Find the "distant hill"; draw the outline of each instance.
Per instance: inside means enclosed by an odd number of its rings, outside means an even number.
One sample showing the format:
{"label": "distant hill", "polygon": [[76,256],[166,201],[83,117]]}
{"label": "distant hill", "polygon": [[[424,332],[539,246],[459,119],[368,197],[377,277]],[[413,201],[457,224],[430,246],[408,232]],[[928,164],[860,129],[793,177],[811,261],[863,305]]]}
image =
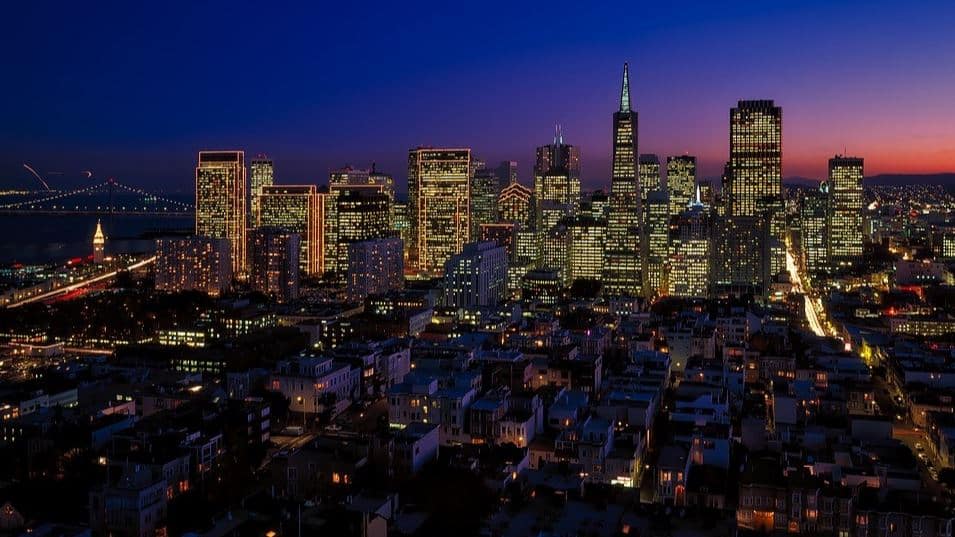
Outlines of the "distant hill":
{"label": "distant hill", "polygon": [[874,186],[883,185],[889,185],[893,186],[911,184],[936,184],[948,186],[955,186],[955,173],[939,173],[937,174],[881,174],[865,178],[865,184]]}

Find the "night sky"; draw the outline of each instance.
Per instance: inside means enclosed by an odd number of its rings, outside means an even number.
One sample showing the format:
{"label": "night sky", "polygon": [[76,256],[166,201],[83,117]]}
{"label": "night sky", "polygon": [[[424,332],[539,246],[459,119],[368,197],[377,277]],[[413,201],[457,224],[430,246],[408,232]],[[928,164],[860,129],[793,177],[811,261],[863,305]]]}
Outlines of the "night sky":
{"label": "night sky", "polygon": [[0,94],[0,187],[33,185],[22,163],[31,164],[57,186],[81,184],[83,169],[130,184],[165,190],[190,189],[198,149],[245,149],[247,157],[264,151],[275,160],[278,182],[326,182],[328,169],[348,164],[365,167],[373,161],[404,183],[407,149],[418,145],[469,146],[486,161],[519,160],[524,183],[529,183],[534,147],[551,141],[554,122],[562,123],[566,142],[581,146],[584,182],[591,187],[609,184],[611,117],[617,103],[623,61],[630,61],[633,102],[640,115],[640,152],[698,155],[704,176],[717,176],[728,151],[728,110],[740,98],[773,98],[784,110],[784,172],[786,176],[822,177],[829,156],[844,150],[866,158],[866,174],[955,171],[955,1],[836,2],[804,0],[797,2],[435,2],[314,2],[292,9],[279,2],[34,2],[7,2],[0,23],[5,75]]}

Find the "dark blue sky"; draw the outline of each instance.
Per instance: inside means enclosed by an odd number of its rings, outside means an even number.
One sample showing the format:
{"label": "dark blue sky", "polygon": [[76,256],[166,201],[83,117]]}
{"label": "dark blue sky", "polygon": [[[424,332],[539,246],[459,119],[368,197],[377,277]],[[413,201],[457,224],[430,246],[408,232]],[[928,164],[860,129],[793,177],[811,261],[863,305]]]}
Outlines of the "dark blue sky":
{"label": "dark blue sky", "polygon": [[156,188],[190,188],[197,150],[235,148],[273,156],[280,182],[325,182],[328,169],[348,164],[366,166],[372,161],[403,180],[407,149],[420,144],[470,146],[485,160],[517,159],[527,183],[534,146],[549,142],[555,121],[563,123],[566,141],[582,146],[584,180],[593,187],[609,183],[610,115],[615,109],[622,62],[631,61],[634,106],[640,113],[640,151],[699,155],[705,175],[716,175],[727,152],[728,110],[739,98],[772,98],[784,107],[784,174],[821,177],[828,157],[844,149],[867,158],[867,173],[953,171],[955,162],[955,3],[948,1],[890,2],[803,2],[771,2],[565,2],[316,2],[292,8],[280,3],[16,2],[6,6],[0,25],[6,76],[0,91],[0,187],[31,185],[24,161],[47,173],[54,185],[79,184],[82,170]]}

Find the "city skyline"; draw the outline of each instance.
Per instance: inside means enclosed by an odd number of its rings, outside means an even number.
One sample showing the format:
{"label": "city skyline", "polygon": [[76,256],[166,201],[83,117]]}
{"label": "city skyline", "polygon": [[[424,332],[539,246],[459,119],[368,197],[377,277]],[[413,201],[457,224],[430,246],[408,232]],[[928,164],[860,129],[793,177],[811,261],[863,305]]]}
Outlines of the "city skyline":
{"label": "city skyline", "polygon": [[[701,178],[717,177],[727,156],[725,110],[740,99],[772,99],[787,112],[784,177],[826,178],[828,158],[837,153],[866,155],[868,174],[953,172],[954,113],[946,102],[953,75],[939,68],[955,47],[943,29],[955,14],[949,5],[889,6],[864,12],[845,5],[799,4],[804,13],[785,3],[756,13],[739,3],[724,6],[694,6],[682,20],[660,7],[641,9],[633,31],[602,37],[605,11],[581,14],[579,36],[559,15],[542,15],[553,26],[524,35],[516,29],[532,15],[513,6],[501,20],[502,42],[481,50],[461,39],[448,39],[449,46],[409,68],[408,60],[428,47],[428,38],[397,33],[388,26],[407,20],[383,6],[367,19],[369,42],[344,45],[332,40],[344,30],[329,24],[314,44],[305,41],[304,23],[278,15],[268,32],[289,26],[285,40],[260,48],[230,37],[224,44],[202,42],[201,54],[189,54],[193,45],[168,42],[198,23],[162,14],[149,21],[134,6],[97,20],[86,30],[99,30],[115,16],[132,16],[132,29],[115,28],[105,36],[83,34],[67,52],[66,43],[77,36],[67,9],[47,21],[52,39],[16,57],[14,67],[33,81],[29,95],[19,85],[4,89],[6,126],[0,138],[0,186],[29,187],[35,183],[22,165],[29,162],[55,186],[82,182],[85,170],[167,190],[188,190],[192,162],[185,156],[206,149],[236,148],[273,158],[279,183],[322,183],[328,171],[348,164],[366,168],[373,162],[405,185],[404,152],[420,145],[473,148],[475,155],[489,162],[518,160],[522,182],[529,184],[534,148],[549,141],[554,123],[562,124],[565,140],[581,149],[582,181],[587,189],[609,187],[611,141],[603,117],[614,101],[620,63],[630,61],[633,107],[641,116],[641,153],[698,156]],[[224,93],[184,83],[191,74],[208,83],[201,62],[217,57],[226,45],[238,48],[224,61],[244,74],[265,63],[275,72]],[[432,22],[416,22],[418,33],[450,38],[441,21],[459,18],[463,35],[479,34],[489,21],[491,7],[470,18],[438,9]],[[470,68],[454,72],[446,62],[456,53]],[[246,9],[227,16],[241,29],[248,25]],[[12,18],[31,22],[40,16],[20,7]],[[123,56],[104,48],[107,39],[121,40]],[[561,75],[549,66],[553,57],[562,59]],[[6,38],[16,41],[23,30],[15,29]],[[326,81],[347,80],[342,86],[327,86]],[[146,72],[136,60],[155,67]],[[318,15],[305,12],[303,22]],[[560,39],[544,39],[553,31]]]}

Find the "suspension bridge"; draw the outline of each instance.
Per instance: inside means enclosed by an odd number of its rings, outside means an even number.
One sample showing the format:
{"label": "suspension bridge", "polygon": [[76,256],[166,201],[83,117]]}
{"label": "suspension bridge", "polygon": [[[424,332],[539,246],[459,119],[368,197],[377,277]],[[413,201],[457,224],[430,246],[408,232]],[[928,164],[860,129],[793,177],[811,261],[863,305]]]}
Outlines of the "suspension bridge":
{"label": "suspension bridge", "polygon": [[68,191],[44,190],[31,193],[21,193],[0,195],[0,215],[35,214],[61,215],[78,214],[113,215],[172,216],[190,217],[194,215],[195,208],[193,204],[146,191],[140,188],[124,184],[111,178],[102,182]]}

